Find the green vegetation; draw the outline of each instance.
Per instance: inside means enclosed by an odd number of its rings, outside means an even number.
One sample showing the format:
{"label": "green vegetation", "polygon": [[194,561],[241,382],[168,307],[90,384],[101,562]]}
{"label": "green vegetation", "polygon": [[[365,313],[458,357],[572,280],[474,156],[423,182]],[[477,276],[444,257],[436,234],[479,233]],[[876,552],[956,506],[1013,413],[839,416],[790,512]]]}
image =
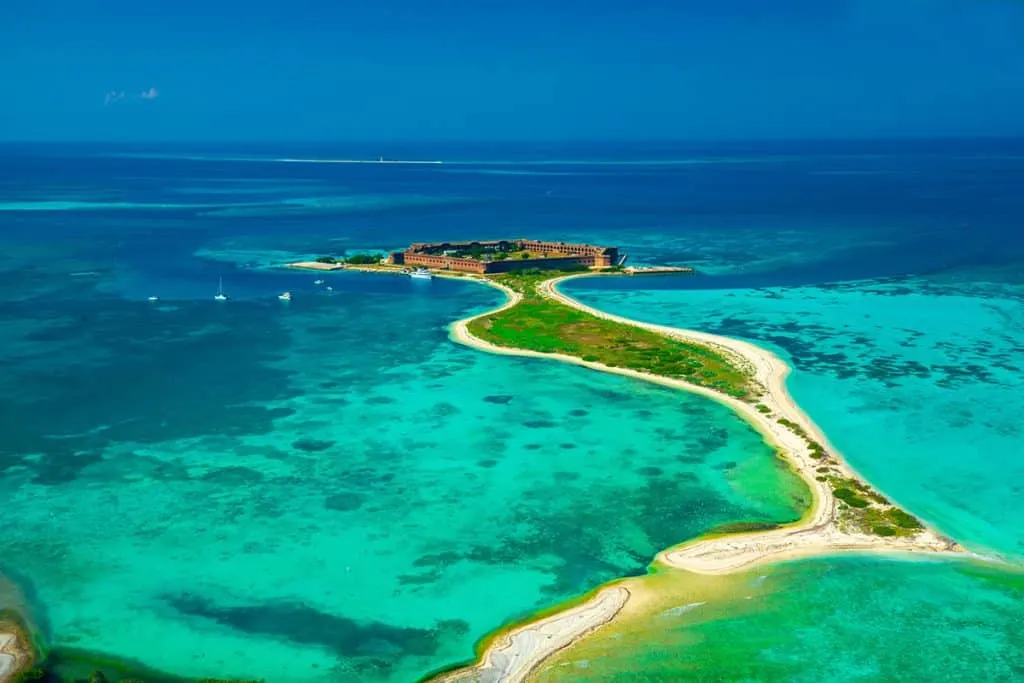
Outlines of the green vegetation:
{"label": "green vegetation", "polygon": [[870,502],[860,497],[853,491],[847,488],[836,488],[833,492],[836,497],[850,506],[856,508],[867,508]]}
{"label": "green vegetation", "polygon": [[356,254],[345,259],[345,263],[355,265],[371,265],[380,263],[381,256],[375,254],[361,253],[360,254]]}
{"label": "green vegetation", "polygon": [[315,262],[319,263],[332,264],[338,263],[338,260],[336,258],[329,256],[320,256],[315,259]]}
{"label": "green vegetation", "polygon": [[493,276],[494,280],[522,294],[524,298],[519,304],[507,310],[478,319],[470,323],[469,330],[474,336],[497,345],[541,352],[563,354],[613,367],[620,367],[683,380],[745,400],[756,398],[761,390],[746,373],[716,351],[702,345],[679,341],[645,329],[603,319],[567,306],[539,294],[536,286],[559,273],[527,269],[522,271]]}
{"label": "green vegetation", "polygon": [[892,508],[886,513],[890,521],[896,526],[902,529],[917,530],[923,528],[919,520],[908,513],[898,508]]}
{"label": "green vegetation", "polygon": [[791,431],[802,438],[807,445],[810,452],[810,456],[815,459],[828,461],[827,454],[822,445],[808,435],[799,424],[785,418],[778,418],[777,422],[786,427]]}
{"label": "green vegetation", "polygon": [[765,414],[771,414],[771,409],[767,406],[761,403],[759,403],[754,406],[760,413]]}
{"label": "green vegetation", "polygon": [[[468,245],[448,250],[444,253],[457,258],[469,258],[481,260],[488,256],[495,260],[502,260],[509,257],[509,254],[522,252],[521,258],[529,258],[529,254],[512,242],[505,241],[492,245],[484,245],[477,243],[472,243]],[[432,249],[429,253],[441,254],[440,249]]]}
{"label": "green vegetation", "polygon": [[833,488],[834,494],[844,505],[840,505],[841,522],[851,530],[886,537],[901,537],[912,536],[923,528],[920,521],[900,508],[894,506],[885,498],[864,483],[855,479],[833,475],[828,477],[819,477],[819,481],[826,481]]}
{"label": "green vegetation", "polygon": [[780,524],[774,523],[750,522],[724,523],[713,528],[706,534],[707,536],[722,535],[763,531],[768,531],[780,528]]}

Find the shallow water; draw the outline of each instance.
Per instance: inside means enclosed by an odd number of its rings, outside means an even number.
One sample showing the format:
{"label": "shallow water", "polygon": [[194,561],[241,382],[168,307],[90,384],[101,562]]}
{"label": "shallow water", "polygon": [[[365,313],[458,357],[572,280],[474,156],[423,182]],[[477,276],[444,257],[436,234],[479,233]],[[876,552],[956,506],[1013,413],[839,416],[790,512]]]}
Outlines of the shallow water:
{"label": "shallow water", "polygon": [[720,406],[694,396],[540,360],[488,356],[449,342],[444,325],[468,312],[494,305],[501,296],[477,285],[441,280],[423,283],[386,276],[329,274],[333,293],[307,283],[315,276],[266,272],[267,285],[304,282],[289,305],[273,300],[134,302],[111,299],[18,307],[19,326],[5,329],[4,347],[17,364],[4,375],[6,430],[0,491],[19,518],[0,538],[0,557],[31,589],[49,644],[129,657],[176,674],[263,677],[273,680],[406,680],[471,656],[474,641],[501,623],[576,596],[608,580],[642,570],[657,551],[724,522],[794,520],[802,490],[756,433]]}
{"label": "shallow water", "polygon": [[1012,681],[1024,677],[1024,634],[1019,627],[1024,618],[1024,575],[1005,573],[963,562],[900,561],[863,557],[836,557],[789,563],[728,578],[729,599],[663,604],[628,624],[603,630],[547,663],[537,681],[748,681],[761,683],[836,680],[856,682],[883,681]]}
{"label": "shallow water", "polygon": [[644,283],[634,282],[627,292],[614,283],[573,282],[565,289],[595,306],[630,317],[746,338],[776,348],[795,367],[789,383],[793,396],[826,433],[853,466],[887,494],[962,543],[983,550],[1024,557],[1024,485],[1024,462],[1019,458],[1024,449],[1019,416],[1024,409],[1024,347],[1024,286],[980,274],[970,280],[933,276],[753,290],[634,289]]}

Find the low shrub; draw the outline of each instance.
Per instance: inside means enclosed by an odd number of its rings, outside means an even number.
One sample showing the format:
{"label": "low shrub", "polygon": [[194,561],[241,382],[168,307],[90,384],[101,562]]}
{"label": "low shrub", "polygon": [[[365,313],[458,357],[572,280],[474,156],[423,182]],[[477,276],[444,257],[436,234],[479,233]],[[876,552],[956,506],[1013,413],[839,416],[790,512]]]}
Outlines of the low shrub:
{"label": "low shrub", "polygon": [[908,513],[898,508],[893,508],[887,512],[887,516],[892,523],[903,529],[920,529],[922,526],[919,520]]}
{"label": "low shrub", "polygon": [[869,505],[868,501],[861,498],[853,491],[850,489],[842,487],[834,489],[834,494],[838,499],[855,508],[864,508]]}

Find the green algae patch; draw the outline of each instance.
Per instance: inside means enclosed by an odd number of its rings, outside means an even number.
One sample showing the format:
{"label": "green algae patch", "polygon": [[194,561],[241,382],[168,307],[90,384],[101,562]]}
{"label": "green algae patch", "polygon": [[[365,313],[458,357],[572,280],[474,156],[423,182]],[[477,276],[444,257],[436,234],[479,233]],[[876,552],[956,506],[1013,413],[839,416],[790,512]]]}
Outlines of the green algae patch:
{"label": "green algae patch", "polygon": [[543,353],[568,355],[587,361],[681,380],[744,400],[755,400],[762,392],[749,373],[715,349],[703,345],[676,340],[643,328],[604,319],[540,295],[537,286],[557,275],[550,272],[528,271],[491,276],[493,280],[523,295],[523,300],[510,308],[475,319],[467,327],[473,335],[492,344]]}
{"label": "green algae patch", "polygon": [[[849,556],[800,560],[727,577],[732,581],[716,590],[713,584],[680,577],[673,608],[662,603],[627,614],[548,659],[529,680],[550,683],[585,681],[752,681],[782,683],[798,680],[904,680],[924,683],[939,680],[1013,680],[1023,662],[1019,624],[1024,617],[1024,582],[1019,575],[959,560],[913,560]],[[990,637],[978,638],[979,623]],[[658,590],[670,590],[669,585],[655,584]]]}
{"label": "green algae patch", "polygon": [[734,534],[769,531],[781,528],[780,524],[773,523],[753,522],[734,522],[720,525],[710,530],[704,537],[705,538],[712,536],[722,536]]}
{"label": "green algae patch", "polygon": [[[765,592],[765,569],[726,575],[703,575],[673,568],[660,568],[646,576],[633,579],[625,584],[633,596],[613,621],[577,640],[572,647],[561,650],[544,661],[529,681],[548,683],[569,683],[582,680],[689,680],[688,675],[701,670],[701,662],[688,662],[679,654],[700,641],[690,629],[709,620],[742,618],[762,608],[760,598]],[[671,673],[671,677],[633,677],[631,671],[636,657],[653,657],[661,661],[655,668]]]}

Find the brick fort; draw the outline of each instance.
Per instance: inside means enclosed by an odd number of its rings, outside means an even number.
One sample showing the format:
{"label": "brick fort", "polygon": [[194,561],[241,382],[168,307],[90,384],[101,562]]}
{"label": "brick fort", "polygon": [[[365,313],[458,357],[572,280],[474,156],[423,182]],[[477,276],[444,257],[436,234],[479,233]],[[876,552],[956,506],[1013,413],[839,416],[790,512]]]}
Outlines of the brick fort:
{"label": "brick fort", "polygon": [[618,248],[574,243],[520,239],[508,240],[460,242],[414,243],[406,251],[392,252],[387,259],[392,264],[481,274],[498,273],[535,268],[540,269],[560,269],[571,267],[605,268],[622,265],[625,260],[625,255],[620,257]]}

